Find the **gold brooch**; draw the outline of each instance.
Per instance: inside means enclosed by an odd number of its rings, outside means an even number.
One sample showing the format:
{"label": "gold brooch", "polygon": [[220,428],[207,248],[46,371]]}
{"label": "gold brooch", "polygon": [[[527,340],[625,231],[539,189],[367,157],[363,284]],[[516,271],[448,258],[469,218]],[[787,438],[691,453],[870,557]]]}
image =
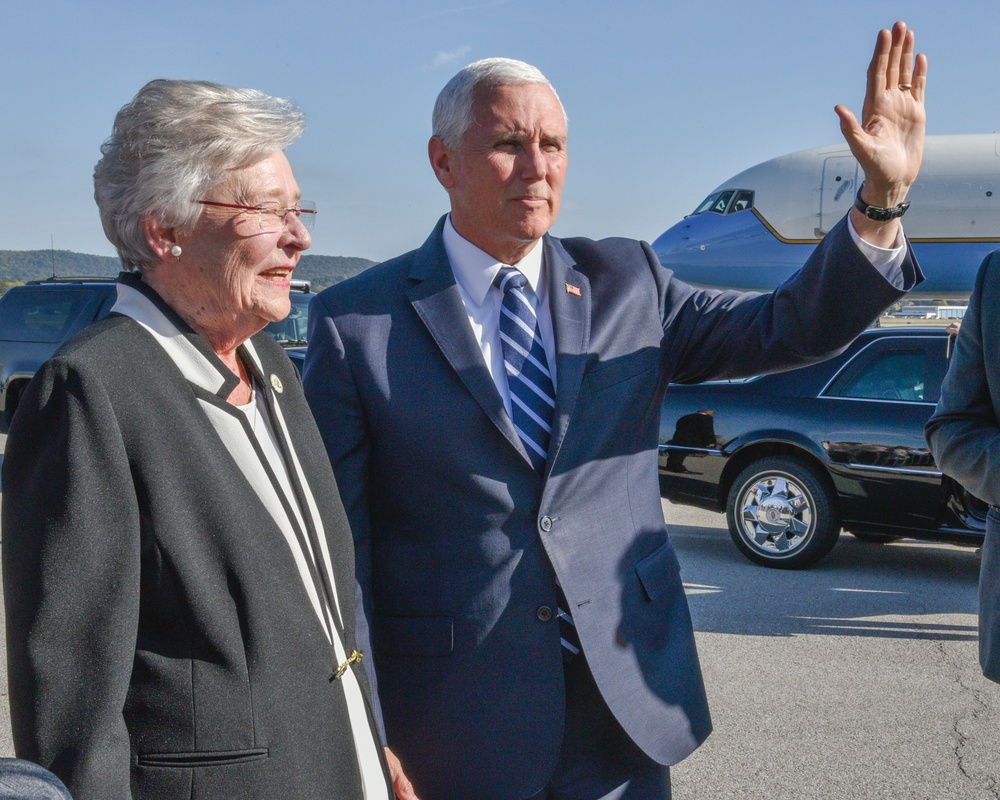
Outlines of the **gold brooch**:
{"label": "gold brooch", "polygon": [[350,664],[355,663],[360,663],[363,657],[363,653],[355,648],[345,661],[337,667],[332,677],[332,680],[340,680],[346,672]]}

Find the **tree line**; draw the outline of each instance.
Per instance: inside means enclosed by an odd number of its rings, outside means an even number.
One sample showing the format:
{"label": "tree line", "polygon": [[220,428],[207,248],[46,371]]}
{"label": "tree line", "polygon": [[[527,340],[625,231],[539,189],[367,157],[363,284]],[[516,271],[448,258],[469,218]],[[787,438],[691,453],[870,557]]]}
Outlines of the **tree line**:
{"label": "tree line", "polygon": [[[121,269],[119,260],[115,257],[93,255],[64,250],[0,250],[0,291],[4,291],[11,286],[52,277],[114,277]],[[294,274],[295,278],[309,280],[313,290],[317,291],[358,274],[376,263],[360,257],[306,255],[302,257]]]}

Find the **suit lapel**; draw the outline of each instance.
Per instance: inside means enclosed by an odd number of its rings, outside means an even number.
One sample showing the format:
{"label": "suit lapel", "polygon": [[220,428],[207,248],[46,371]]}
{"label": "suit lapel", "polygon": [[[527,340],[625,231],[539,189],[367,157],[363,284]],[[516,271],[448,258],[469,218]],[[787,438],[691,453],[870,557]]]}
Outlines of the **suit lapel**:
{"label": "suit lapel", "polygon": [[416,252],[409,278],[415,283],[407,292],[410,302],[444,356],[478,404],[504,436],[530,465],[530,461],[522,443],[516,432],[483,359],[482,352],[473,334],[465,307],[444,249],[442,234],[444,219],[442,219],[424,245]]}
{"label": "suit lapel", "polygon": [[[130,317],[148,333],[187,382],[208,422],[229,455],[233,465],[246,480],[246,489],[256,496],[286,542],[306,593],[326,636],[332,643],[335,637],[332,613],[339,613],[339,604],[332,581],[322,579],[333,574],[328,557],[323,569],[316,570],[317,559],[327,555],[315,552],[324,546],[322,520],[300,467],[282,418],[272,417],[272,425],[278,447],[284,457],[306,530],[302,530],[292,506],[249,424],[246,416],[225,400],[239,379],[224,366],[205,340],[190,330],[157,295],[129,275],[118,288],[118,297],[112,312]],[[267,406],[274,410],[276,403],[273,393],[281,383],[272,373],[265,382],[263,364],[252,342],[248,340],[239,348],[247,369],[253,373],[262,391],[268,392]],[[310,544],[305,537],[310,532],[316,533],[312,538],[318,544]],[[324,611],[324,593],[329,612]]]}
{"label": "suit lapel", "polygon": [[550,310],[557,353],[556,373],[557,381],[556,401],[546,474],[550,474],[568,428],[578,397],[584,372],[590,331],[591,293],[588,278],[575,268],[575,262],[557,239],[547,236],[542,240],[545,248],[543,256]]}

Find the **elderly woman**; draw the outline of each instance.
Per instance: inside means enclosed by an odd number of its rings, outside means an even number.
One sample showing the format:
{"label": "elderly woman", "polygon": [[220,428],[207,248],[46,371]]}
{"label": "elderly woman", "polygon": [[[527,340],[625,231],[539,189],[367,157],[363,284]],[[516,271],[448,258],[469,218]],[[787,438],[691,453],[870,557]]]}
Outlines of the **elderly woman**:
{"label": "elderly woman", "polygon": [[290,277],[306,247],[315,211],[304,203],[283,150],[298,138],[305,122],[292,103],[257,92],[205,83],[159,80],[146,85],[119,113],[95,171],[95,194],[105,230],[125,265],[112,314],[67,343],[33,379],[12,425],[3,466],[3,552],[11,707],[16,753],[54,771],[78,800],[129,798],[345,798],[388,798],[391,790],[355,636],[353,553],[350,532],[325,451],[288,358],[261,329],[288,314]]}

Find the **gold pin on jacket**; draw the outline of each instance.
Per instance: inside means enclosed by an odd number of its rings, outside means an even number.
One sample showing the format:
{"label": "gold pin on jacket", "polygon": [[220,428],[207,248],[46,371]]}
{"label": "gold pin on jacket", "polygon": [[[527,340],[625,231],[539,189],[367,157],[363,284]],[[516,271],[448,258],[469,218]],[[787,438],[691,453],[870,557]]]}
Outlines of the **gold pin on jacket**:
{"label": "gold pin on jacket", "polygon": [[338,666],[332,676],[331,680],[340,680],[346,672],[350,664],[355,663],[360,663],[363,657],[363,652],[354,649],[345,661]]}
{"label": "gold pin on jacket", "polygon": [[581,295],[581,290],[579,286],[576,286],[569,283],[565,283],[565,288],[567,293],[575,296],[580,297]]}

